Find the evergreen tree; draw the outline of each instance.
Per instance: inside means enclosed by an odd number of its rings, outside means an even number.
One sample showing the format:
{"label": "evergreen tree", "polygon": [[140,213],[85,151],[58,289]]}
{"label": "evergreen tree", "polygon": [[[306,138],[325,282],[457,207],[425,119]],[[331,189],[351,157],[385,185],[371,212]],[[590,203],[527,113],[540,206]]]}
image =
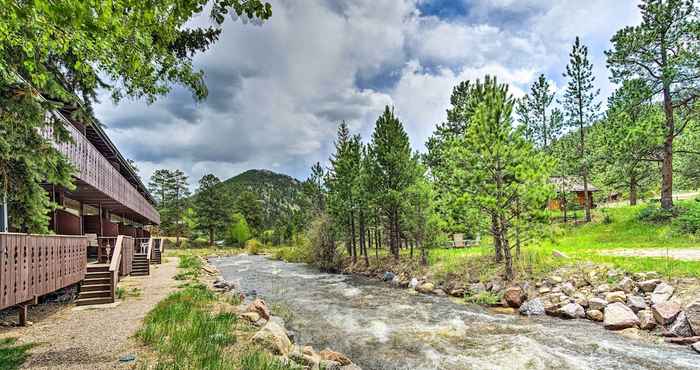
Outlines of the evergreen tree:
{"label": "evergreen tree", "polygon": [[639,6],[642,14],[641,25],[620,29],[612,38],[613,49],[606,52],[608,65],[612,73],[612,82],[619,82],[640,78],[648,86],[651,96],[661,98],[665,118],[663,122],[663,145],[660,155],[656,158],[661,164],[661,206],[670,210],[673,206],[673,151],[674,139],[681,134],[694,117],[700,89],[700,23],[698,19],[698,7],[694,1],[682,0],[643,0]]}
{"label": "evergreen tree", "polygon": [[246,241],[251,238],[251,234],[250,229],[247,222],[245,218],[242,214],[238,213],[234,213],[231,218],[231,221],[228,232],[228,242],[240,247],[244,245]]}
{"label": "evergreen tree", "polygon": [[369,147],[369,151],[373,159],[372,166],[369,172],[376,191],[376,201],[385,219],[389,232],[390,250],[395,259],[398,260],[401,234],[400,223],[400,213],[406,190],[415,180],[415,164],[413,160],[408,136],[399,120],[395,115],[393,110],[386,106],[382,115],[378,118]]}
{"label": "evergreen tree", "polygon": [[[530,138],[537,146],[544,150],[549,150],[550,146],[559,135],[562,127],[557,120],[553,120],[548,116],[551,104],[554,100],[555,94],[550,92],[551,89],[548,81],[542,73],[536,82],[532,85],[530,94],[527,100],[529,113],[525,121],[530,122],[526,130],[526,136]],[[524,107],[518,108],[518,113],[521,117],[523,123]]]}
{"label": "evergreen tree", "polygon": [[[254,234],[256,234],[262,231],[264,226],[264,210],[261,201],[256,194],[251,191],[245,190],[238,195],[235,203],[235,207],[238,212],[243,215]],[[281,220],[274,220],[278,222]]]}
{"label": "evergreen tree", "polygon": [[226,205],[227,201],[226,197],[220,186],[221,182],[218,177],[212,174],[206,174],[199,181],[199,186],[196,193],[195,204],[195,211],[197,215],[197,222],[199,227],[203,230],[207,232],[210,246],[214,244],[215,232],[225,227],[228,221],[229,217]]}
{"label": "evergreen tree", "polygon": [[579,159],[579,172],[582,180],[585,197],[584,205],[586,222],[591,222],[591,193],[589,193],[589,175],[590,167],[586,145],[585,128],[591,125],[597,118],[601,104],[596,101],[599,91],[594,85],[593,67],[588,58],[588,47],[581,44],[579,37],[576,37],[570,55],[570,61],[563,76],[569,79],[564,96],[563,104],[567,117],[568,126],[577,130],[580,138],[577,148]]}
{"label": "evergreen tree", "polygon": [[187,199],[190,194],[188,180],[187,176],[180,170],[159,169],[154,172],[149,182],[149,189],[156,199],[157,204],[157,208],[161,216],[161,223],[160,227],[163,232],[168,235],[174,235],[176,238],[176,244],[179,248],[180,242],[180,238],[188,233],[189,229],[183,219],[184,213],[188,205]]}

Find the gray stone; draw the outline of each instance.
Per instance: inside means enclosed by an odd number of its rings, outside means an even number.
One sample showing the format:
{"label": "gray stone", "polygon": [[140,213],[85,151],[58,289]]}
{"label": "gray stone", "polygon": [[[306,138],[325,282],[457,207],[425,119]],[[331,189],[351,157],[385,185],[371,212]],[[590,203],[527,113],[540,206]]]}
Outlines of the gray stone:
{"label": "gray stone", "polygon": [[604,316],[604,325],[606,329],[613,330],[619,330],[629,328],[637,327],[640,323],[639,319],[631,309],[622,303],[617,302],[608,305],[605,309]]}
{"label": "gray stone", "polygon": [[409,283],[409,287],[413,289],[415,289],[418,285],[419,283],[417,279],[416,278],[412,278]]}
{"label": "gray stone", "polygon": [[661,283],[661,280],[657,279],[653,279],[649,280],[639,281],[637,284],[640,289],[645,292],[653,292],[656,287]]}
{"label": "gray stone", "polygon": [[673,302],[662,302],[664,303],[659,303],[652,306],[652,311],[655,318],[658,323],[662,325],[668,325],[674,321],[680,312],[681,308],[680,304]]}
{"label": "gray stone", "polygon": [[647,309],[648,307],[644,298],[645,297],[635,296],[628,296],[627,299],[627,305],[636,313],[643,310]]}
{"label": "gray stone", "polygon": [[586,317],[585,310],[581,305],[574,303],[570,303],[563,306],[560,310],[560,316],[566,319],[571,319],[582,318]]}
{"label": "gray stone", "polygon": [[597,287],[596,288],[596,293],[600,294],[609,292],[611,290],[609,285],[607,284],[602,284]]}
{"label": "gray stone", "polygon": [[682,337],[689,337],[693,336],[692,330],[684,312],[680,312],[677,317],[675,321],[669,326],[667,328],[667,333],[673,336]]}
{"label": "gray stone", "polygon": [[562,282],[563,280],[560,276],[556,275],[554,275],[550,277],[549,280],[552,284],[558,284]]}
{"label": "gray stone", "polygon": [[652,330],[657,326],[656,321],[653,314],[650,310],[643,310],[638,312],[638,316],[640,321],[640,329],[647,330]]}
{"label": "gray stone", "polygon": [[340,367],[340,370],[363,370],[360,367],[354,364],[350,364],[352,365],[348,365]]}
{"label": "gray stone", "polygon": [[573,284],[572,284],[569,282],[565,282],[565,283],[561,285],[561,291],[570,296],[573,296],[576,291],[576,289]]}
{"label": "gray stone", "polygon": [[603,311],[608,304],[609,303],[605,300],[600,298],[595,297],[588,300],[588,303],[589,309]]}
{"label": "gray stone", "polygon": [[417,291],[421,293],[428,294],[432,293],[435,288],[433,283],[427,282],[425,283],[424,283],[415,288],[416,290]]}
{"label": "gray stone", "polygon": [[272,321],[268,321],[262,329],[255,334],[252,338],[253,342],[257,343],[270,350],[273,354],[284,355],[288,355],[292,349],[292,344],[284,328]]}
{"label": "gray stone", "polygon": [[483,292],[486,291],[486,288],[484,284],[482,283],[472,283],[474,284],[470,284],[469,289],[470,294],[475,295]]}
{"label": "gray stone", "polygon": [[542,300],[538,298],[534,298],[527,301],[520,306],[519,311],[520,315],[531,316],[538,316],[545,315],[545,306]]}
{"label": "gray stone", "polygon": [[697,299],[686,307],[685,311],[687,319],[693,331],[696,336],[700,336],[700,299]]}
{"label": "gray stone", "polygon": [[635,289],[635,284],[634,282],[631,278],[627,277],[623,277],[616,285],[617,290],[620,290],[625,292],[626,293],[632,293]]}
{"label": "gray stone", "polygon": [[551,292],[551,289],[549,287],[545,286],[544,286],[540,288],[539,291],[540,294],[545,294]]}
{"label": "gray stone", "polygon": [[700,342],[696,343],[695,342],[692,346],[691,344],[691,348],[698,353],[700,353]]}
{"label": "gray stone", "polygon": [[615,303],[619,302],[624,303],[626,300],[626,295],[624,291],[616,291],[614,292],[610,292],[606,294],[605,298],[608,303]]}
{"label": "gray stone", "polygon": [[666,283],[661,283],[657,285],[652,294],[651,299],[652,304],[662,303],[668,301],[674,292],[674,288]]}
{"label": "gray stone", "polygon": [[603,321],[604,317],[604,313],[598,310],[589,310],[587,311],[586,312],[586,317],[591,320],[594,321],[599,321],[597,322]]}
{"label": "gray stone", "polygon": [[392,281],[396,275],[392,272],[386,271],[383,276],[383,281],[388,282]]}

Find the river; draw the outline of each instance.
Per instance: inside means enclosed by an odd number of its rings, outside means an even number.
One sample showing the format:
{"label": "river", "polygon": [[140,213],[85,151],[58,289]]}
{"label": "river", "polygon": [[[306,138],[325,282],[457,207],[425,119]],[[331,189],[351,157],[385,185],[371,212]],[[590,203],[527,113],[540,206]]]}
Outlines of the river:
{"label": "river", "polygon": [[239,283],[244,292],[257,294],[273,306],[288,308],[292,314],[285,325],[295,334],[296,343],[312,345],[317,351],[328,347],[346,354],[364,369],[665,369],[700,369],[700,356],[685,347],[649,344],[606,331],[601,325],[583,320],[567,321],[545,317],[531,318],[494,314],[481,307],[458,304],[448,298],[416,294],[408,290],[392,288],[383,283],[360,277],[322,273],[310,266],[270,260],[262,256],[243,256],[215,258],[210,261],[219,268],[225,279]]}

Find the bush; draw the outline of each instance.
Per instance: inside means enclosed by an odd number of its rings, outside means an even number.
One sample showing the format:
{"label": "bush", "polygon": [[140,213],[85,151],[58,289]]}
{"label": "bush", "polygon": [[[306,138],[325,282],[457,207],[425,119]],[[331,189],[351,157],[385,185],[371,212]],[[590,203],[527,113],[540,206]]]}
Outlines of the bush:
{"label": "bush", "polygon": [[691,234],[698,234],[700,231],[700,202],[693,202],[688,204],[688,206],[674,221],[674,227],[682,233]]}
{"label": "bush", "polygon": [[678,206],[674,207],[670,210],[663,209],[656,204],[651,204],[646,207],[642,209],[639,213],[637,217],[639,221],[653,223],[665,223],[670,221],[677,216],[683,212],[683,208]]}
{"label": "bush", "polygon": [[496,305],[500,303],[502,298],[499,294],[487,291],[483,291],[474,295],[466,296],[465,299],[468,303],[472,303],[480,305],[486,305],[491,306]]}
{"label": "bush", "polygon": [[245,246],[249,254],[256,255],[260,253],[263,247],[263,245],[256,239],[251,239],[247,241],[246,240]]}

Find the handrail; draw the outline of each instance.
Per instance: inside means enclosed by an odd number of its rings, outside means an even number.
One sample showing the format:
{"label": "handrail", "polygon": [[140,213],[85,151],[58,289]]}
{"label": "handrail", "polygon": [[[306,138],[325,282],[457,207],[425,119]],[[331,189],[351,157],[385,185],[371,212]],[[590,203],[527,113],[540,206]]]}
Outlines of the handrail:
{"label": "handrail", "polygon": [[121,260],[122,249],[123,239],[123,235],[118,235],[116,241],[114,250],[110,264],[109,269],[112,285],[111,294],[112,292],[112,301],[115,297],[116,288],[119,277],[119,268]]}
{"label": "handrail", "polygon": [[148,246],[146,255],[148,263],[150,264],[152,251],[153,245],[153,238],[149,238],[148,242]]}

